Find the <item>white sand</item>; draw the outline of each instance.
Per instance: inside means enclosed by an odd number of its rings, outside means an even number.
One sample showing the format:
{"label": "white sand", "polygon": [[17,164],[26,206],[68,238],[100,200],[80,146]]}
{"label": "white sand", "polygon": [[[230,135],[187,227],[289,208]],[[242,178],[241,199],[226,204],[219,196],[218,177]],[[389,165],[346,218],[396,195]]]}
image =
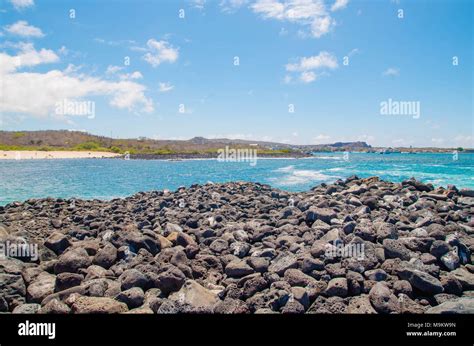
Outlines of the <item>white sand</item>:
{"label": "white sand", "polygon": [[0,160],[6,160],[4,159],[12,160],[35,159],[61,159],[84,158],[108,158],[118,156],[121,154],[106,152],[82,151],[4,151],[0,150]]}

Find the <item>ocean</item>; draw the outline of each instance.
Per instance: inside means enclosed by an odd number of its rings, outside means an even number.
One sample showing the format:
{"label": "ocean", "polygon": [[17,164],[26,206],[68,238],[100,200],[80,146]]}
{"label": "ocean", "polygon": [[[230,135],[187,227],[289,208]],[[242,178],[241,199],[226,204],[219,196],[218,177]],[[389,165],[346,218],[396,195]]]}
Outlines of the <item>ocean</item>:
{"label": "ocean", "polygon": [[413,177],[438,186],[453,184],[460,188],[474,188],[474,154],[460,153],[456,159],[453,154],[428,153],[424,154],[401,154],[349,153],[348,158],[342,153],[316,153],[314,157],[302,159],[258,159],[257,164],[252,166],[249,162],[220,162],[216,160],[163,161],[159,160],[87,159],[43,160],[0,160],[0,205],[5,205],[14,201],[23,201],[30,198],[58,197],[56,198],[109,199],[128,196],[140,191],[159,190],[167,189],[174,190],[179,187],[210,182],[249,181],[268,184],[276,188],[292,191],[305,191],[323,182],[327,183],[354,175],[361,177],[378,176],[382,179],[397,182]]}

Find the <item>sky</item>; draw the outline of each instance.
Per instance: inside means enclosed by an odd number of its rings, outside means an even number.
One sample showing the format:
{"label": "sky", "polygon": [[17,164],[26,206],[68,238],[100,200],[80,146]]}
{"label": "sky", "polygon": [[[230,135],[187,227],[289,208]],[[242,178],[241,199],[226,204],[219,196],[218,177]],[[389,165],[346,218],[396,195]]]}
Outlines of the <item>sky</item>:
{"label": "sky", "polygon": [[340,141],[365,141],[374,146],[474,147],[473,84],[473,24],[474,2],[466,0],[104,0],[99,2],[91,0],[0,0],[0,129],[9,131],[59,129],[78,130],[118,138],[188,139],[197,136],[212,138],[235,138],[301,144],[319,144]]}

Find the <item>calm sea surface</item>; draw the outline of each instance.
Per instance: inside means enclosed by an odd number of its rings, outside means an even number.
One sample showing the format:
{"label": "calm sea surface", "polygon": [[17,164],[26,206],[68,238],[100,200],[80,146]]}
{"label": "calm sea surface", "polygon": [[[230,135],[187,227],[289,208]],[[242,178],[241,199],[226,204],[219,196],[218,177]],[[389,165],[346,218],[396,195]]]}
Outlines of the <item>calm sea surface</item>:
{"label": "calm sea surface", "polygon": [[360,177],[378,176],[385,180],[398,182],[411,177],[440,186],[451,184],[461,187],[474,188],[474,154],[459,154],[455,161],[452,154],[384,154],[350,153],[347,161],[341,153],[328,154],[317,153],[313,159],[259,159],[255,167],[246,162],[220,162],[213,160],[170,161],[148,160],[94,159],[47,160],[0,160],[0,206],[15,201],[21,201],[31,198],[58,197],[68,197],[109,199],[127,196],[140,191],[168,189],[173,190],[181,186],[188,186],[195,183],[203,184],[208,182],[247,181],[266,183],[278,188],[293,191],[302,191],[324,182],[332,182],[339,178],[346,178],[354,174]]}

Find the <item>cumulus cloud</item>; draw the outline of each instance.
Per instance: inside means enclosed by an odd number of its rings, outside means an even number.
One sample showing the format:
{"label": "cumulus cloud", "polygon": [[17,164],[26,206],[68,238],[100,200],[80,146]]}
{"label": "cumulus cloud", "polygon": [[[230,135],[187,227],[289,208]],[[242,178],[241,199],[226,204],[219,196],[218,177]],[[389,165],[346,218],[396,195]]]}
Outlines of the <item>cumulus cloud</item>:
{"label": "cumulus cloud", "polygon": [[170,91],[175,88],[174,87],[171,83],[167,82],[159,82],[159,91],[162,92],[166,92]]}
{"label": "cumulus cloud", "polygon": [[10,1],[16,10],[19,10],[26,9],[26,8],[34,6],[34,0],[10,0]]}
{"label": "cumulus cloud", "polygon": [[31,25],[29,25],[27,21],[25,21],[21,20],[11,25],[4,27],[5,31],[11,34],[24,37],[43,37],[44,35],[42,31],[38,28]]}
{"label": "cumulus cloud", "polygon": [[158,66],[164,62],[174,63],[178,59],[179,55],[179,49],[175,48],[168,42],[163,40],[157,42],[154,38],[147,41],[147,53],[142,58],[154,67]]}
{"label": "cumulus cloud", "polygon": [[336,23],[327,10],[323,0],[258,0],[250,6],[253,11],[261,16],[265,19],[273,19],[296,23],[304,26],[308,26],[312,36],[318,38],[330,32]]}
{"label": "cumulus cloud", "polygon": [[331,11],[337,11],[345,8],[347,5],[349,1],[350,0],[336,0],[332,6],[331,7]]}
{"label": "cumulus cloud", "polygon": [[[336,69],[338,65],[336,57],[328,52],[322,50],[318,55],[309,57],[304,57],[300,58],[294,63],[290,63],[286,65],[286,71],[291,72],[299,72],[299,78],[302,82],[307,83],[313,82],[317,79],[318,75],[315,71],[319,71],[332,70]],[[291,82],[291,78],[287,80]]]}
{"label": "cumulus cloud", "polygon": [[66,99],[71,100],[79,100],[87,97],[106,96],[110,99],[109,104],[114,107],[121,109],[136,110],[137,106],[141,106],[140,110],[147,112],[153,111],[153,102],[145,96],[145,86],[128,80],[123,80],[115,82],[104,80],[100,78],[83,75],[71,75],[70,71],[51,70],[43,73],[31,72],[24,72],[23,68],[31,68],[39,65],[58,62],[59,58],[52,50],[44,49],[36,50],[32,44],[22,44],[19,52],[15,55],[9,55],[5,53],[0,53],[0,78],[3,84],[2,89],[3,93],[0,102],[0,112],[18,113],[23,115],[42,116],[52,115],[56,105]]}

